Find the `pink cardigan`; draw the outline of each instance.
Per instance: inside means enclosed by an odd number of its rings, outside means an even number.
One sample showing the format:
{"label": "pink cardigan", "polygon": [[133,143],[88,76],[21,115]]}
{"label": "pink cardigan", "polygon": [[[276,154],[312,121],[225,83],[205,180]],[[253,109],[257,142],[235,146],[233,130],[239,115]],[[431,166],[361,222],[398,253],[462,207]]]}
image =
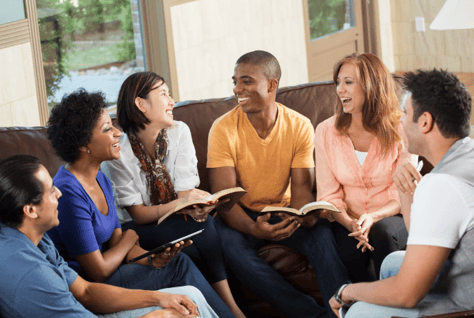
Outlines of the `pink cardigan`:
{"label": "pink cardigan", "polygon": [[386,156],[382,156],[381,145],[378,139],[374,138],[369,147],[369,151],[362,165],[358,162],[352,142],[348,136],[339,134],[335,128],[335,115],[318,125],[316,131],[315,138],[317,199],[327,201],[338,207],[343,207],[351,218],[358,219],[362,214],[374,212],[391,200],[399,200],[398,192],[392,178],[394,172],[398,165],[411,157],[407,150],[407,139],[400,124],[398,129],[404,142],[393,145]]}

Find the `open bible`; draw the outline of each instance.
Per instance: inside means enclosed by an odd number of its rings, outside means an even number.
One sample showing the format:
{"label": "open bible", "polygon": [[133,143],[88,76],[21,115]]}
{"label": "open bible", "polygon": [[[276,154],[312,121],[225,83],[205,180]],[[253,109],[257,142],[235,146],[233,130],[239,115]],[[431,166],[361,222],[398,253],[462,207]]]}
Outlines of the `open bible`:
{"label": "open bible", "polygon": [[335,206],[328,202],[324,201],[319,201],[315,202],[311,202],[305,205],[298,210],[294,208],[288,207],[284,207],[268,206],[261,210],[262,213],[269,212],[284,212],[297,215],[299,216],[303,216],[311,212],[325,209],[336,212],[340,212]]}
{"label": "open bible", "polygon": [[247,191],[240,187],[235,187],[233,188],[225,189],[217,192],[207,197],[190,201],[180,204],[170,211],[158,219],[157,226],[161,223],[168,217],[172,214],[184,209],[191,207],[195,205],[202,205],[206,206],[216,204],[216,208],[219,208],[220,211],[225,211],[230,210],[233,206]]}

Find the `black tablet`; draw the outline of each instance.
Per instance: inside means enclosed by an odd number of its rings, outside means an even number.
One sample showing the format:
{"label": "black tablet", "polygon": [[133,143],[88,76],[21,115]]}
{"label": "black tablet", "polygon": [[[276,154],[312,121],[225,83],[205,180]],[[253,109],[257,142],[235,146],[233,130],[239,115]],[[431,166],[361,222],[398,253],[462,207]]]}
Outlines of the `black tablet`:
{"label": "black tablet", "polygon": [[177,243],[181,241],[184,241],[190,238],[203,232],[205,230],[203,229],[202,229],[182,237],[175,240],[171,241],[152,250],[139,256],[132,259],[128,262],[131,263],[136,262],[136,261],[153,254],[156,254],[161,252],[167,248],[172,246]]}

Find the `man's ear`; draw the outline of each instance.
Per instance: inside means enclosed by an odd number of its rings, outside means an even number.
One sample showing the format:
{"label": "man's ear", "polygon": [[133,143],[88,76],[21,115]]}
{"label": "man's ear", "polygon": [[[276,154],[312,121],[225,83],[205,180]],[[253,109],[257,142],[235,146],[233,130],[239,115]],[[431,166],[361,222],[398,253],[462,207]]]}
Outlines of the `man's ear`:
{"label": "man's ear", "polygon": [[32,219],[34,219],[38,218],[37,210],[37,206],[32,204],[28,204],[23,207],[24,214],[28,217]]}
{"label": "man's ear", "polygon": [[433,118],[431,114],[428,112],[424,112],[418,119],[418,124],[420,128],[420,131],[424,134],[431,132],[435,123]]}
{"label": "man's ear", "polygon": [[269,84],[268,91],[269,93],[274,91],[276,92],[278,88],[278,80],[276,79],[271,79],[270,81],[269,79]]}

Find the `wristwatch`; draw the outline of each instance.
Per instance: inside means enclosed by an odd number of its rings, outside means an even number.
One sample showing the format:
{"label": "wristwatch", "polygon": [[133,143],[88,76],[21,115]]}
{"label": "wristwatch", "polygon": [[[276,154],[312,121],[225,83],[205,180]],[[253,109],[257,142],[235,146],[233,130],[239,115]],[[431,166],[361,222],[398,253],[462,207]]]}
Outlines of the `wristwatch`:
{"label": "wristwatch", "polygon": [[342,300],[341,296],[343,289],[349,285],[350,284],[345,284],[341,286],[335,294],[334,297],[337,302],[343,306],[348,306],[352,305],[353,302],[351,302],[347,303]]}

